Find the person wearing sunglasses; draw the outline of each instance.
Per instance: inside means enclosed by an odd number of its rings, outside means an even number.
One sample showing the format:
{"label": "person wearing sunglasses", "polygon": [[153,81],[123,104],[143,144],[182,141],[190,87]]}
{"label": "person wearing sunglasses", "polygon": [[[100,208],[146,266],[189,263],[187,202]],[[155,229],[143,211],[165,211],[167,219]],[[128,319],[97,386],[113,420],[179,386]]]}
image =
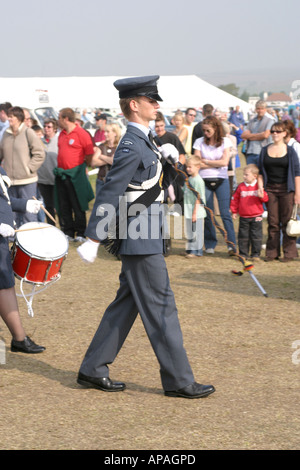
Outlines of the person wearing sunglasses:
{"label": "person wearing sunglasses", "polygon": [[[260,153],[258,166],[260,171],[259,180],[259,195],[263,186],[270,197],[267,204],[268,216],[268,236],[266,246],[266,257],[265,261],[279,260],[283,262],[288,262],[299,256],[298,255],[296,244],[296,238],[288,236],[286,232],[286,227],[291,216],[294,204],[300,204],[300,169],[298,157],[296,151],[286,143],[287,132],[284,122],[277,122],[272,125],[270,133],[272,137],[273,143],[263,148]],[[283,256],[281,259],[281,231],[282,233],[282,244]]]}

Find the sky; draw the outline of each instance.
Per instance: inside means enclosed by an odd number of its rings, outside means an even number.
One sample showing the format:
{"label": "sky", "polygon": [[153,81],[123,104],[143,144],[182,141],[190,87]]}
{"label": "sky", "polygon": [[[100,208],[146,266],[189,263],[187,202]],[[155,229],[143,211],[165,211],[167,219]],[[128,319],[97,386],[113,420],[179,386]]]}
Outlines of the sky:
{"label": "sky", "polygon": [[293,80],[300,79],[300,68],[298,48],[300,8],[300,0],[232,0],[228,2],[221,0],[152,0],[148,3],[141,0],[51,0],[45,3],[38,0],[16,0],[1,3],[1,35],[2,39],[0,77],[101,76],[130,76],[155,74],[162,75],[186,75],[195,74],[211,82],[234,78],[244,80],[252,74],[252,79],[263,77],[274,78],[283,73]]}

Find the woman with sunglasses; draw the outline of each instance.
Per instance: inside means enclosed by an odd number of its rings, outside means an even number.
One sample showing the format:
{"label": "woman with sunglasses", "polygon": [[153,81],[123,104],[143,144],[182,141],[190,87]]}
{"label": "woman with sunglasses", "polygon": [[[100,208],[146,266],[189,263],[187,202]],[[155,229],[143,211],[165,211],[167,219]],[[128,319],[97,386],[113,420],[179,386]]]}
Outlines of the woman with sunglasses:
{"label": "woman with sunglasses", "polygon": [[[268,194],[269,200],[267,204],[268,214],[268,237],[266,245],[266,257],[265,261],[271,261],[278,259],[283,262],[289,262],[298,256],[296,245],[296,238],[287,236],[286,227],[292,213],[294,203],[300,205],[300,169],[298,157],[294,149],[286,144],[286,138],[287,134],[284,122],[276,122],[271,128],[272,143],[262,149],[259,158],[259,163],[258,165],[260,170],[259,183],[260,188],[264,187]],[[281,242],[280,232],[282,232],[282,238],[283,258],[280,258]]]}

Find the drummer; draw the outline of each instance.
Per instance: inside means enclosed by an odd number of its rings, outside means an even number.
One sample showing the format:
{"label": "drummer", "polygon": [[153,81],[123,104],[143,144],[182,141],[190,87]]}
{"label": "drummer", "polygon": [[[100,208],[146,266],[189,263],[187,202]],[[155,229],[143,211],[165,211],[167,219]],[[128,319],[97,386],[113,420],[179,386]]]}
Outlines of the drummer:
{"label": "drummer", "polygon": [[18,198],[9,198],[7,190],[11,182],[2,167],[0,167],[0,315],[8,328],[12,336],[11,347],[11,351],[16,352],[31,353],[40,353],[46,349],[34,343],[25,333],[20,317],[15,289],[15,282],[9,249],[8,238],[15,236],[13,211],[25,213],[26,212],[37,214],[40,209],[41,202],[34,200],[29,200]]}

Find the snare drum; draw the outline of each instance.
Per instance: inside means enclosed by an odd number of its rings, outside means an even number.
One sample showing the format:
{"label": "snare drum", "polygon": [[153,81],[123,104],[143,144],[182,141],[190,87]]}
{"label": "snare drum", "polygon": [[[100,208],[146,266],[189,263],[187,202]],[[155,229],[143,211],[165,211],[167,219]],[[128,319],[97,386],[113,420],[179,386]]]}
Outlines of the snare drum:
{"label": "snare drum", "polygon": [[15,276],[20,279],[33,284],[44,285],[59,279],[63,261],[66,257],[68,249],[68,241],[63,233],[57,228],[49,224],[36,222],[30,222],[19,227],[21,231],[16,233],[16,239],[13,246],[12,253],[12,265]]}

